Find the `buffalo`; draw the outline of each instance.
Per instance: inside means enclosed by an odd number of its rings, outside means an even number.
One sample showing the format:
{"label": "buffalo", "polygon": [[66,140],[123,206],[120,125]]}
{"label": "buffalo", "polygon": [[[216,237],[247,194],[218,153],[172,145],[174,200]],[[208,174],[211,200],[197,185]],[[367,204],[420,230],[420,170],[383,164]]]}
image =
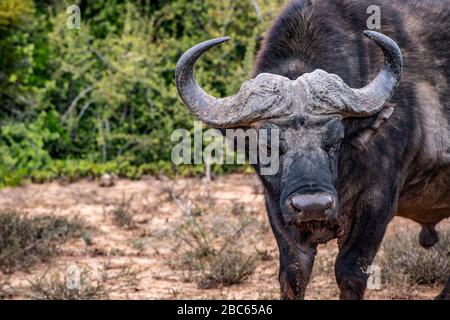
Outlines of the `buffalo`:
{"label": "buffalo", "polygon": [[[176,70],[176,82],[182,100],[197,118],[213,128],[261,128],[280,131],[279,171],[273,175],[259,175],[264,187],[267,212],[280,252],[279,277],[282,299],[304,299],[318,245],[338,238],[339,252],[335,264],[335,274],[342,299],[362,299],[366,290],[369,268],[372,264],[388,225],[394,216],[406,217],[422,225],[419,241],[423,247],[431,247],[440,239],[434,226],[450,216],[450,0],[424,0],[410,1],[396,0],[295,0],[288,5],[266,33],[258,55],[253,78],[243,84],[240,91],[233,97],[216,98],[205,92],[195,81],[193,70],[196,60],[209,49],[228,40],[224,38],[210,40],[193,47],[181,57]],[[367,32],[367,7],[377,5],[381,10],[381,30]],[[450,281],[438,298],[450,299]],[[255,165],[256,172],[260,174],[260,167]]]}

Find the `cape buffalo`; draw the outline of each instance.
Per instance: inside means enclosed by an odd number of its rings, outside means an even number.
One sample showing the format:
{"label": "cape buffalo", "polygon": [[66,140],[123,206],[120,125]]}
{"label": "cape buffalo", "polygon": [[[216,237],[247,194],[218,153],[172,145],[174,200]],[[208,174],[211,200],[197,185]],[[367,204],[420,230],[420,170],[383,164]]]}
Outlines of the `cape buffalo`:
{"label": "cape buffalo", "polygon": [[[450,0],[424,0],[410,1],[396,0],[297,0],[290,3],[265,35],[257,60],[253,79],[246,82],[236,96],[219,99],[209,95],[196,83],[193,73],[194,62],[205,52],[229,38],[214,39],[195,46],[182,56],[176,69],[176,81],[182,99],[194,114],[205,123],[215,128],[258,128],[279,129],[281,142],[278,175],[260,177],[264,188],[268,215],[280,252],[279,280],[283,299],[303,299],[312,268],[317,245],[337,237],[340,251],[334,267],[341,299],[363,299],[368,277],[366,270],[372,264],[388,225],[395,215],[409,218],[423,225],[419,238],[422,247],[431,247],[439,240],[434,226],[450,216]],[[377,4],[381,9],[381,32],[367,31],[367,8]],[[439,298],[449,298],[450,288],[448,283]]]}

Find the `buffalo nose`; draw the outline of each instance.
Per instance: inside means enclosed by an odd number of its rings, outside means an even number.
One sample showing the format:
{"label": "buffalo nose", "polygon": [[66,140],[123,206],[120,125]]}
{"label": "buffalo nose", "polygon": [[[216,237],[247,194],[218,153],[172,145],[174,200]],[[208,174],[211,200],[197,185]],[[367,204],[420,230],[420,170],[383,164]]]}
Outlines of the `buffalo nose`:
{"label": "buffalo nose", "polygon": [[324,215],[328,209],[330,209],[333,205],[333,199],[331,195],[323,193],[318,194],[302,195],[297,195],[291,198],[291,205],[301,212],[301,215],[305,217],[314,216],[318,218],[322,215]]}

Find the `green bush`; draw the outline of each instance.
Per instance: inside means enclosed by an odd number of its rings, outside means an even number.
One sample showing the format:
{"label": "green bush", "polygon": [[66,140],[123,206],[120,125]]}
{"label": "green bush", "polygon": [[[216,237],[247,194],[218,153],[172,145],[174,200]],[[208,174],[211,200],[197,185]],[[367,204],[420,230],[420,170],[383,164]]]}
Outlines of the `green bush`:
{"label": "green bush", "polygon": [[[0,185],[17,184],[25,180],[43,181],[64,176],[73,179],[85,176],[97,176],[106,170],[126,177],[139,178],[142,174],[160,172],[175,174],[194,174],[204,170],[194,167],[174,167],[171,162],[172,143],[169,138],[175,128],[184,128],[193,131],[192,117],[180,101],[174,82],[174,71],[177,61],[183,52],[195,44],[208,39],[225,35],[232,36],[232,42],[210,52],[197,64],[197,79],[208,91],[218,96],[232,95],[250,74],[259,42],[272,17],[285,1],[277,0],[217,1],[213,0],[135,1],[104,0],[98,1],[79,1],[81,12],[81,30],[69,30],[66,25],[68,16],[66,9],[72,1],[40,2],[5,0],[7,4],[0,16]],[[216,172],[236,169],[215,167]]]}

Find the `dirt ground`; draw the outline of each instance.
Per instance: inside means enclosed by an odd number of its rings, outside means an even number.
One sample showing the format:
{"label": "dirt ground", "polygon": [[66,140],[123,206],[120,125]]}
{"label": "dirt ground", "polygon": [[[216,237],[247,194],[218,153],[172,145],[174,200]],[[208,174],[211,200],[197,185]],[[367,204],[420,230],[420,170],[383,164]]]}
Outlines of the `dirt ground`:
{"label": "dirt ground", "polygon": [[[171,226],[181,218],[181,212],[173,202],[161,200],[161,192],[170,181],[149,177],[139,181],[119,180],[111,188],[101,188],[97,181],[82,181],[66,185],[56,182],[38,185],[30,185],[18,188],[8,188],[0,191],[0,208],[12,208],[25,211],[32,215],[55,215],[73,218],[78,217],[90,226],[90,237],[93,242],[89,245],[81,238],[69,241],[60,247],[60,254],[49,263],[40,263],[27,272],[16,272],[10,277],[12,286],[24,286],[31,277],[55,270],[66,270],[70,266],[88,266],[93,269],[98,268],[118,269],[127,264],[140,271],[138,280],[131,285],[110,288],[110,298],[115,299],[279,299],[279,287],[277,278],[278,266],[278,255],[274,239],[270,231],[266,232],[264,245],[271,259],[265,259],[257,267],[254,273],[242,284],[205,290],[199,288],[195,282],[189,282],[183,270],[174,270],[167,266],[174,257],[173,242],[166,235]],[[218,178],[207,185],[215,200],[228,206],[234,202],[246,203],[257,208],[261,219],[265,219],[266,212],[264,206],[262,190],[256,177],[249,175],[232,175]],[[431,299],[441,291],[440,287],[406,285],[402,287],[382,286],[381,290],[367,290],[366,299]],[[132,205],[137,207],[139,213],[134,218],[138,227],[132,230],[126,230],[113,224],[106,212],[107,205],[119,201],[125,197],[133,197]],[[307,292],[307,299],[338,299],[338,290],[332,269],[315,271]],[[189,188],[189,193],[194,195],[206,186],[201,179],[181,179],[173,182],[175,188]],[[404,228],[419,233],[420,227],[411,222],[397,217],[390,225],[388,235],[393,234]],[[319,248],[319,258],[332,261],[337,251],[336,243],[332,242]],[[444,221],[443,228],[450,228],[450,222]],[[24,298],[20,295],[12,298]]]}

